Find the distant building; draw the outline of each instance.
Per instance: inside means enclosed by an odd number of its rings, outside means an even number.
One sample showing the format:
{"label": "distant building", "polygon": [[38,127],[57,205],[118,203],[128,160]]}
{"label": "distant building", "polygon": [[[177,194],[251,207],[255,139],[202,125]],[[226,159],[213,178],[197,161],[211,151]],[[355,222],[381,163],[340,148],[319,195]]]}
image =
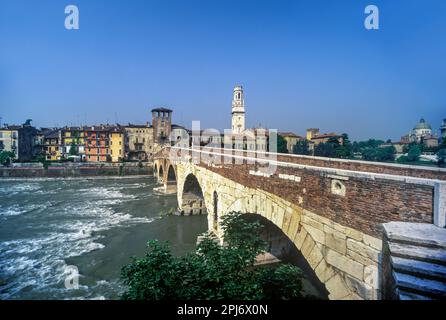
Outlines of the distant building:
{"label": "distant building", "polygon": [[434,148],[438,147],[439,143],[438,139],[439,140],[436,136],[428,135],[423,137],[422,140],[423,145],[429,148]]}
{"label": "distant building", "polygon": [[293,153],[293,149],[296,144],[300,141],[304,140],[304,138],[295,134],[296,133],[290,132],[279,132],[279,136],[280,135],[286,140],[287,144],[287,149],[289,153]]}
{"label": "distant building", "polygon": [[314,151],[315,146],[316,146],[321,143],[325,143],[330,141],[337,140],[341,146],[342,144],[343,146],[344,140],[343,135],[338,134],[334,133],[330,133],[320,134],[318,128],[309,128],[311,129],[307,129],[306,138],[309,144],[309,149],[310,151]]}
{"label": "distant building", "polygon": [[43,129],[44,141],[44,146],[45,156],[46,160],[51,161],[56,161],[61,160],[62,156],[62,147],[63,149],[61,129]]}
{"label": "distant building", "polygon": [[432,129],[429,123],[427,123],[422,117],[419,122],[415,125],[411,133],[411,141],[414,142],[418,143],[422,143],[423,139],[423,138],[432,136]]}
{"label": "distant building", "polygon": [[85,159],[88,162],[110,162],[112,158],[110,152],[110,127],[105,125],[96,125],[94,126],[84,127]]}
{"label": "distant building", "polygon": [[152,116],[153,138],[154,143],[158,150],[162,145],[170,144],[170,140],[171,136],[170,136],[172,128],[172,110],[163,107],[159,108],[152,109]]}
{"label": "distant building", "polygon": [[[61,158],[67,158],[73,153],[77,155],[82,159],[85,159],[85,145],[84,136],[85,132],[83,127],[65,127],[60,129],[61,141]],[[74,146],[75,150],[71,151]]]}
{"label": "distant building", "polygon": [[[415,125],[411,132],[401,137],[401,143],[407,144],[414,143],[422,144],[429,148],[436,148],[439,144],[439,140],[437,136],[433,134],[432,128],[430,124],[425,121],[422,117],[419,122]],[[441,128],[440,126],[440,130],[446,130],[446,125],[444,120]]]}
{"label": "distant building", "polygon": [[125,141],[124,143],[125,132],[124,128],[123,128],[119,126],[115,126],[110,128],[109,132],[110,142],[110,153],[111,161],[114,162],[120,162],[124,160],[125,156]]}
{"label": "distant building", "polygon": [[15,159],[22,161],[29,161],[37,154],[38,150],[36,144],[36,136],[38,131],[35,127],[31,126],[31,120],[27,120],[24,124],[20,125],[16,125],[6,126],[0,129],[0,151],[9,151],[15,153]]}
{"label": "distant building", "polygon": [[19,128],[14,126],[7,126],[5,127],[0,129],[0,152],[5,151],[14,153],[15,157],[13,158],[18,159],[19,145]]}
{"label": "distant building", "polygon": [[318,134],[319,136],[319,129],[317,128],[309,128],[308,130],[307,128],[306,135],[306,140],[311,141],[313,137],[317,136]]}
{"label": "distant building", "polygon": [[243,86],[235,86],[233,93],[232,108],[232,134],[242,134],[245,130],[245,109],[243,93]]}
{"label": "distant building", "polygon": [[125,156],[127,160],[134,161],[147,161],[154,152],[154,143],[153,128],[148,123],[145,125],[139,125],[129,124],[124,127],[125,133]]}

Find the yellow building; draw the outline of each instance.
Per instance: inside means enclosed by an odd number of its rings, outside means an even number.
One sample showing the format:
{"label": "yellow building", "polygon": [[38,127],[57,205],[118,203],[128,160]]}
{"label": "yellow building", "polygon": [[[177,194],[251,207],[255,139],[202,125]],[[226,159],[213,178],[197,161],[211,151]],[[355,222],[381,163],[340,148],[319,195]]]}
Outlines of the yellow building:
{"label": "yellow building", "polygon": [[19,150],[18,151],[19,145],[19,134],[18,129],[15,129],[7,127],[9,128],[4,128],[0,129],[0,152],[2,151],[6,151],[11,152],[15,154],[15,159],[17,159],[18,158]]}
{"label": "yellow building", "polygon": [[61,147],[62,157],[66,158],[70,156],[70,152],[73,142],[76,147],[75,154],[80,156],[82,159],[85,157],[84,144],[85,144],[84,137],[84,132],[83,128],[79,127],[66,127],[61,130]]}
{"label": "yellow building", "polygon": [[53,161],[57,161],[61,159],[62,155],[61,135],[61,131],[59,130],[50,130],[45,133],[44,134],[44,147],[46,160]]}
{"label": "yellow building", "polygon": [[124,131],[119,128],[114,128],[112,129],[111,129],[109,134],[110,140],[110,154],[112,162],[119,162],[123,160],[124,156]]}
{"label": "yellow building", "polygon": [[288,153],[293,153],[293,149],[296,144],[300,141],[304,140],[304,138],[295,134],[296,133],[290,132],[280,132],[279,135],[283,137],[286,141],[287,143],[287,147]]}

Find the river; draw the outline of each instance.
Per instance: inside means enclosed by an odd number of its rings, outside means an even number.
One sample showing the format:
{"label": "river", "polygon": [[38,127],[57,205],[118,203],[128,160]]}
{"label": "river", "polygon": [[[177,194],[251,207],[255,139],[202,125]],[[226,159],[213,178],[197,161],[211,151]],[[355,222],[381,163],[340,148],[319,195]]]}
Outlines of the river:
{"label": "river", "polygon": [[[154,194],[152,190],[156,183],[152,177],[111,178],[102,178],[62,179],[0,180],[0,299],[118,299],[124,288],[120,280],[120,268],[129,262],[131,256],[143,257],[148,239],[170,241],[174,254],[181,255],[194,249],[197,235],[207,231],[206,216],[189,216],[185,217],[170,215],[177,207],[176,196],[162,196]],[[64,281],[71,272],[71,266],[77,267],[80,274],[78,289],[66,290]]]}

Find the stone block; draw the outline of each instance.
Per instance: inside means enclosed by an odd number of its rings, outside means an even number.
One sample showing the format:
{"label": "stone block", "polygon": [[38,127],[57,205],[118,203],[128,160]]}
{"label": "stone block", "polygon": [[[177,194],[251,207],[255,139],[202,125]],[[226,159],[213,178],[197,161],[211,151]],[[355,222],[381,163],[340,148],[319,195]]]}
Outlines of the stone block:
{"label": "stone block", "polygon": [[325,234],[323,230],[314,227],[304,223],[302,223],[303,226],[307,231],[313,239],[315,241],[321,244],[325,244]]}
{"label": "stone block", "polygon": [[347,249],[347,256],[356,261],[360,263],[365,266],[377,264],[377,263],[366,257],[356,252],[349,249]]}
{"label": "stone block", "polygon": [[373,288],[379,288],[378,268],[376,265],[369,265],[364,268],[364,282],[369,285]]}
{"label": "stone block", "polygon": [[347,248],[346,243],[346,239],[340,238],[339,239],[335,233],[326,233],[325,236],[325,245],[329,248],[334,250],[344,255],[346,254]]}
{"label": "stone block", "polygon": [[321,262],[323,258],[320,247],[316,245],[315,245],[310,253],[306,258],[307,261],[313,270],[317,267],[320,262]]}
{"label": "stone block", "polygon": [[377,250],[381,251],[382,249],[382,240],[368,235],[367,234],[363,234],[363,242],[368,245]]}
{"label": "stone block", "polygon": [[355,241],[357,240],[347,239],[347,248],[367,258],[368,258],[377,263],[379,261],[379,257],[380,251],[377,250],[361,242]]}
{"label": "stone block", "polygon": [[363,233],[354,229],[350,228],[346,228],[345,231],[345,235],[348,237],[358,241],[362,242],[363,238]]}
{"label": "stone block", "polygon": [[359,279],[363,280],[364,270],[364,266],[361,264],[346,256],[342,255],[334,250],[328,249],[327,252],[326,259],[327,263],[348,274]]}
{"label": "stone block", "polygon": [[345,283],[343,279],[339,274],[336,274],[328,280],[325,284],[327,291],[328,289],[329,295],[329,299],[334,300],[339,300],[344,298],[351,294],[351,292],[349,288]]}
{"label": "stone block", "polygon": [[[303,244],[308,234],[305,228],[301,227],[300,230],[300,232],[297,232],[297,227],[295,231],[296,231],[294,239],[293,241],[295,245],[298,250],[301,250]],[[290,237],[290,239],[293,239],[293,238]]]}
{"label": "stone block", "polygon": [[316,214],[310,211],[306,210],[304,210],[305,215],[312,219],[317,221],[325,225],[330,225],[334,224],[331,220],[322,216],[323,215]]}
{"label": "stone block", "polygon": [[303,215],[302,218],[302,222],[315,228],[320,230],[324,230],[324,224],[315,219],[311,218],[306,215]]}
{"label": "stone block", "polygon": [[[291,218],[290,225],[287,232],[286,233],[289,238],[293,240],[296,235],[297,229],[300,222],[300,215],[295,212],[293,213],[292,211],[291,216]],[[288,214],[288,209],[287,212]]]}
{"label": "stone block", "polygon": [[276,205],[275,208],[275,213],[277,210],[277,225],[282,231],[283,229],[284,220],[284,216],[285,210],[284,209]]}
{"label": "stone block", "polygon": [[364,282],[348,275],[345,276],[345,281],[347,285],[353,293],[357,294],[359,296],[363,299],[368,300],[372,300],[374,297],[374,291],[372,287]]}
{"label": "stone block", "polygon": [[314,270],[319,280],[323,283],[324,283],[329,279],[334,276],[335,272],[333,268],[329,265],[327,264],[325,260],[321,260],[317,267]]}
{"label": "stone block", "polygon": [[311,237],[307,235],[305,238],[305,239],[300,250],[303,256],[307,259],[316,244],[315,243]]}

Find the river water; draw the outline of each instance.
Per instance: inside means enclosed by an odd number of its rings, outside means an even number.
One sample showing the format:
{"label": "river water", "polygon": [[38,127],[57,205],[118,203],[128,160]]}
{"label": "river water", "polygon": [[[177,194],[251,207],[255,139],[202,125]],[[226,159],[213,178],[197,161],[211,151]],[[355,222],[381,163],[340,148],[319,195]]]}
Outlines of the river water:
{"label": "river water", "polygon": [[[76,179],[53,180],[49,179],[21,180],[0,180],[0,299],[118,299],[124,288],[120,280],[120,268],[129,262],[131,256],[144,256],[147,240],[154,239],[170,242],[174,253],[180,255],[194,250],[197,236],[207,230],[206,216],[189,216],[185,217],[170,215],[177,207],[176,196],[160,196],[151,192],[156,183],[152,177],[112,178]],[[72,272],[71,266],[77,267],[80,274],[78,289],[66,290],[64,281]]]}

